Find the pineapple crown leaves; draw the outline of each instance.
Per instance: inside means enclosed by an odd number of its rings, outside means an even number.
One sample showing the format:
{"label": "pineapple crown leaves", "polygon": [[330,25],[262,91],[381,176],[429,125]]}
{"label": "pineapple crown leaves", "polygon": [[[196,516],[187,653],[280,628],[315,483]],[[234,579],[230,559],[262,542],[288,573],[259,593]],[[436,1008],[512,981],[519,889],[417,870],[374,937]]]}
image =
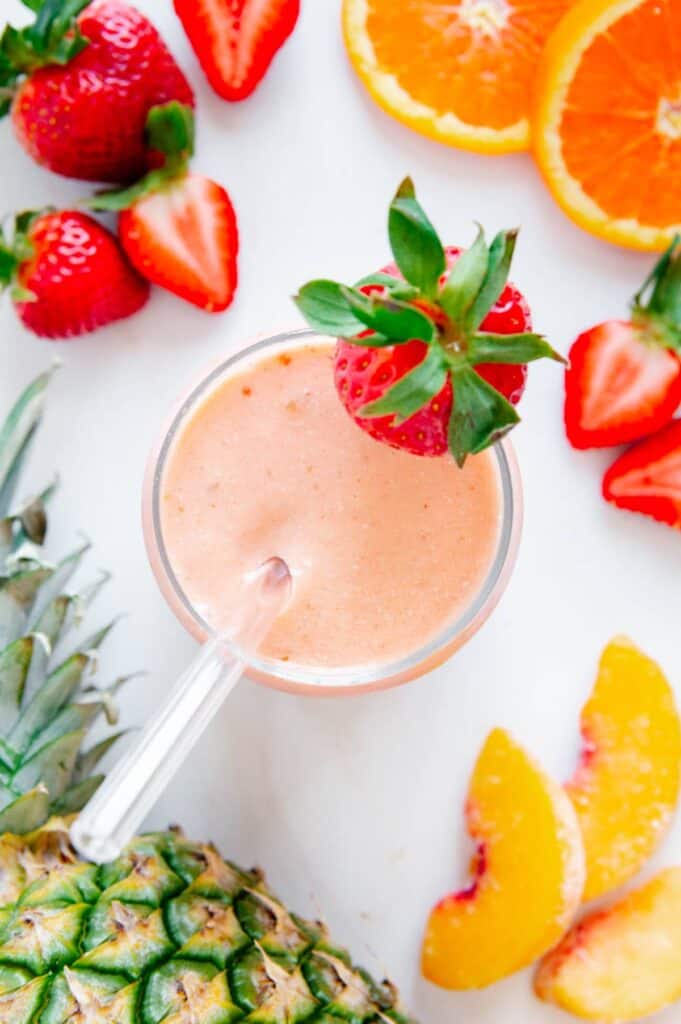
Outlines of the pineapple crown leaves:
{"label": "pineapple crown leaves", "polygon": [[162,166],[151,171],[128,188],[100,192],[84,203],[90,210],[117,212],[127,209],[139,200],[164,188],[176,180],[185,176],[194,152],[195,132],[195,121],[192,109],[178,101],[174,100],[151,108],[147,116],[146,129],[146,143],[149,150],[162,154],[163,158]]}
{"label": "pineapple crown leaves", "polygon": [[84,754],[81,748],[89,729],[101,715],[115,723],[114,695],[126,678],[100,690],[91,683],[97,668],[96,652],[112,628],[112,622],[78,643],[74,649],[53,661],[73,628],[79,625],[85,612],[109,577],[105,573],[75,595],[65,590],[91,546],[85,541],[55,565],[46,562],[41,551],[47,528],[46,505],[55,490],[53,485],[14,512],[13,504],[22,469],[41,422],[47,388],[52,374],[52,370],[35,379],[24,391],[0,428],[0,833],[10,829],[23,832],[40,826],[51,813],[70,813],[81,809],[103,778],[93,770],[121,733],[106,737]]}
{"label": "pineapple crown leaves", "polygon": [[656,263],[641,287],[632,300],[631,305],[633,320],[644,330],[646,340],[681,353],[681,236],[676,234],[668,247]]}
{"label": "pineapple crown leaves", "polygon": [[[363,278],[351,288],[330,280],[313,280],[302,287],[294,300],[312,328],[362,346],[377,347],[400,345],[418,338],[428,347],[423,361],[397,381],[381,398],[359,410],[362,417],[392,416],[396,423],[406,420],[438,394],[449,379],[453,387],[454,406],[449,425],[449,448],[460,466],[468,455],[483,451],[520,421],[516,410],[506,398],[475,372],[475,365],[485,363],[522,364],[543,358],[564,361],[541,335],[531,333],[500,335],[479,329],[506,286],[517,231],[500,231],[489,244],[481,227],[472,246],[462,254],[448,273],[445,250],[434,228],[417,199],[411,178],[403,180],[389,208],[388,231],[393,256],[403,280],[381,272]],[[380,285],[386,294],[364,294],[367,285]]]}
{"label": "pineapple crown leaves", "polygon": [[66,65],[89,44],[78,28],[76,17],[91,0],[21,0],[35,15],[33,22],[27,26],[19,29],[7,23],[0,37],[0,117],[8,113],[18,84],[23,77],[41,67],[52,64]]}

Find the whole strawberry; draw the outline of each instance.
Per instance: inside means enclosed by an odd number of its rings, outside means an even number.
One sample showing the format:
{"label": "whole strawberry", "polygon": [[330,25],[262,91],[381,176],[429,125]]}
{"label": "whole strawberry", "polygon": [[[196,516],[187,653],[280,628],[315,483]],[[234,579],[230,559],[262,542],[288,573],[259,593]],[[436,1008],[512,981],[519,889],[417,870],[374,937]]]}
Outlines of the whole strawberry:
{"label": "whole strawberry", "polygon": [[118,0],[47,0],[31,0],[30,7],[37,12],[34,23],[21,31],[7,25],[0,40],[0,104],[0,113],[11,111],[12,124],[22,145],[36,161],[56,173],[86,180],[127,183],[139,178],[155,162],[144,135],[149,108],[174,99],[193,106],[192,90],[154,26],[134,8]]}
{"label": "whole strawberry", "polygon": [[404,180],[391,204],[388,227],[395,264],[349,288],[328,280],[311,281],[301,289],[295,301],[314,330],[339,337],[335,357],[335,380],[342,402],[359,426],[378,440],[418,455],[441,456],[449,450],[460,466],[468,456],[486,449],[520,421],[514,406],[523,395],[527,362],[545,357],[562,360],[543,337],[531,332],[530,312],[522,293],[506,282],[517,235],[512,231],[500,232],[488,246],[481,229],[471,249],[445,248],[416,198],[411,179]]}
{"label": "whole strawberry", "polygon": [[27,328],[41,337],[59,339],[75,337],[131,315],[145,304],[149,296],[149,285],[127,262],[114,236],[91,217],[78,211],[26,213],[17,216],[11,242],[0,235],[0,286],[9,288],[18,315]]}

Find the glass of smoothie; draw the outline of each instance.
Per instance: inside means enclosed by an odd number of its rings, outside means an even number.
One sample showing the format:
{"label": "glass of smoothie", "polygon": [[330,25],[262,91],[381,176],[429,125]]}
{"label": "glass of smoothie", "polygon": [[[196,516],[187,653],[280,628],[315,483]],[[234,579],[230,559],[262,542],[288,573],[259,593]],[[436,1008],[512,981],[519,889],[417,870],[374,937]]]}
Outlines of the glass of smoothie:
{"label": "glass of smoothie", "polygon": [[283,559],[292,577],[292,597],[255,653],[242,653],[254,677],[270,685],[302,693],[345,693],[377,689],[408,681],[443,662],[483,624],[504,591],[516,555],[521,521],[520,483],[512,450],[505,437],[520,420],[515,407],[524,392],[527,364],[541,358],[564,362],[545,337],[532,329],[530,306],[508,277],[518,231],[500,230],[488,244],[482,227],[468,250],[443,244],[406,177],[388,207],[388,236],[394,262],[350,286],[320,277],[302,286],[294,299],[309,328],[264,339],[215,367],[183,399],[151,460],[145,488],[144,517],[148,554],[162,590],[177,616],[199,640],[228,631],[238,615],[246,580],[270,559]]}
{"label": "glass of smoothie", "polygon": [[451,457],[421,458],[377,442],[353,423],[337,397],[333,372],[334,339],[303,328],[261,340],[220,363],[182,398],[150,459],[144,488],[143,517],[148,554],[161,590],[178,619],[201,642],[237,615],[244,579],[270,557],[283,557],[293,576],[293,596],[255,656],[248,654],[249,674],[258,681],[290,692],[336,694],[376,690],[411,680],[446,660],[482,626],[503,593],[514,563],[521,528],[522,508],[519,474],[510,442],[505,440],[468,459],[460,469]]}

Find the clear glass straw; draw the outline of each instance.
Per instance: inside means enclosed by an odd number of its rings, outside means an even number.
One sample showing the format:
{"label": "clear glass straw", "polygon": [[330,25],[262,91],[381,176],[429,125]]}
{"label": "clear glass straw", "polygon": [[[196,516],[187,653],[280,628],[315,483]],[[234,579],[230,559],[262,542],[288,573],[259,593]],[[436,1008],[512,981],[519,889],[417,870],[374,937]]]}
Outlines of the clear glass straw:
{"label": "clear glass straw", "polygon": [[144,728],[133,747],[119,761],[72,825],[71,839],[79,854],[88,860],[101,864],[115,859],[133,837],[163,791],[186,758],[211,720],[247,667],[241,653],[256,650],[291,596],[291,578],[286,562],[272,557],[247,578],[237,621],[226,631],[215,635],[203,645],[196,659],[181,676],[165,702]]}

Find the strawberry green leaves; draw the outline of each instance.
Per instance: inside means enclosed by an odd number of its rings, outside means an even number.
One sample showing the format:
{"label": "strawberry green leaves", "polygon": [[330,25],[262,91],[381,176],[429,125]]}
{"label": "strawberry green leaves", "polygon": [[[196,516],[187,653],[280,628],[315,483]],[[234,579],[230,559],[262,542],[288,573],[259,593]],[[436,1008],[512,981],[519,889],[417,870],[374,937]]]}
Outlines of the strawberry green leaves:
{"label": "strawberry green leaves", "polygon": [[354,314],[349,303],[343,286],[330,280],[319,279],[310,282],[303,286],[294,300],[310,326],[321,333],[342,337],[354,337],[365,330],[365,325]]}
{"label": "strawberry green leaves", "polygon": [[22,76],[30,73],[40,67],[51,64],[66,65],[88,45],[88,41],[79,31],[76,20],[77,16],[90,0],[38,0],[25,4],[36,14],[35,21],[24,28],[19,29],[7,24],[0,37],[0,116],[4,116],[9,110],[14,92]]}
{"label": "strawberry green leaves", "polygon": [[401,184],[390,206],[388,222],[388,230],[391,248],[398,267],[406,280],[427,296],[435,295],[440,277],[447,267],[443,246],[432,224],[416,199],[414,185],[410,178],[406,178]]}
{"label": "strawberry green leaves", "polygon": [[21,265],[33,255],[34,248],[28,236],[31,225],[42,211],[23,211],[15,216],[11,230],[0,227],[0,293],[9,286],[11,298],[16,302],[31,301],[35,299],[35,295],[19,283],[17,274]]}
{"label": "strawberry green leaves", "polygon": [[139,180],[126,188],[109,190],[97,193],[83,204],[89,209],[110,212],[118,212],[128,209],[141,199],[161,190],[172,181],[186,176],[194,149],[195,126],[193,109],[175,99],[164,104],[154,106],[149,110],[145,128],[148,148],[161,154],[165,157],[162,166],[150,171]]}
{"label": "strawberry green leaves", "polygon": [[544,358],[548,358],[558,362],[566,363],[565,359],[557,353],[542,335],[532,333],[514,334],[500,334],[489,332],[477,332],[470,338],[468,352],[473,363],[524,364]]}
{"label": "strawberry green leaves", "polygon": [[146,137],[149,148],[163,153],[167,158],[175,157],[184,162],[188,161],[194,152],[195,129],[194,112],[190,107],[175,100],[152,107],[149,111],[146,124]]}
{"label": "strawberry green leaves", "polygon": [[397,423],[403,422],[438,395],[447,382],[448,368],[445,353],[437,346],[432,346],[428,351],[423,361],[397,381],[380,399],[360,409],[361,416],[370,418],[393,415]]}
{"label": "strawberry green leaves", "polygon": [[356,288],[350,288],[329,280],[311,281],[303,287],[294,300],[310,325],[322,333],[356,339],[360,344],[374,347],[401,343],[415,339],[431,342],[436,338],[435,324],[423,313],[408,303],[390,297],[386,298],[365,294]]}
{"label": "strawberry green leaves", "polygon": [[458,465],[462,468],[468,455],[479,453],[500,439],[521,420],[512,404],[469,366],[461,366],[452,373],[454,398],[448,433],[450,451]]}
{"label": "strawberry green leaves", "polygon": [[479,226],[477,238],[471,247],[463,252],[451,270],[439,294],[439,301],[449,318],[457,324],[467,321],[473,303],[485,280],[489,264],[489,252],[483,230]]}
{"label": "strawberry green leaves", "polygon": [[391,344],[417,339],[430,343],[436,339],[436,325],[420,310],[402,301],[370,295],[348,288],[342,288],[342,293],[355,316],[368,328],[385,336]]}
{"label": "strawberry green leaves", "polygon": [[477,329],[499,298],[507,282],[517,237],[517,230],[500,231],[494,238],[489,248],[487,268],[482,284],[477,293],[473,302],[469,322],[470,329]]}
{"label": "strawberry green leaves", "polygon": [[677,351],[681,350],[681,236],[675,235],[672,241],[653,268],[651,272],[631,303],[634,321],[639,325],[648,328],[648,340]]}
{"label": "strawberry green leaves", "polygon": [[[482,376],[486,364],[521,365],[543,358],[565,361],[539,333],[495,333],[484,330],[485,321],[505,289],[516,240],[517,231],[500,231],[489,244],[481,227],[471,247],[462,253],[444,248],[432,224],[418,202],[412,181],[408,177],[400,186],[390,205],[388,224],[390,242],[398,272],[385,271],[364,277],[352,288],[327,280],[313,281],[303,287],[294,300],[312,328],[362,347],[391,349],[404,344],[423,344],[423,357],[418,363],[418,349],[403,358],[381,356],[385,380],[393,382],[377,399],[351,411],[361,425],[365,419],[392,418],[389,427],[397,426],[424,409],[450,383],[454,405],[447,425],[449,449],[459,465],[463,465],[467,456],[481,451],[499,439],[520,420],[509,400]],[[449,407],[449,391],[444,402],[438,406],[438,414]],[[498,309],[494,324],[500,323]]]}

